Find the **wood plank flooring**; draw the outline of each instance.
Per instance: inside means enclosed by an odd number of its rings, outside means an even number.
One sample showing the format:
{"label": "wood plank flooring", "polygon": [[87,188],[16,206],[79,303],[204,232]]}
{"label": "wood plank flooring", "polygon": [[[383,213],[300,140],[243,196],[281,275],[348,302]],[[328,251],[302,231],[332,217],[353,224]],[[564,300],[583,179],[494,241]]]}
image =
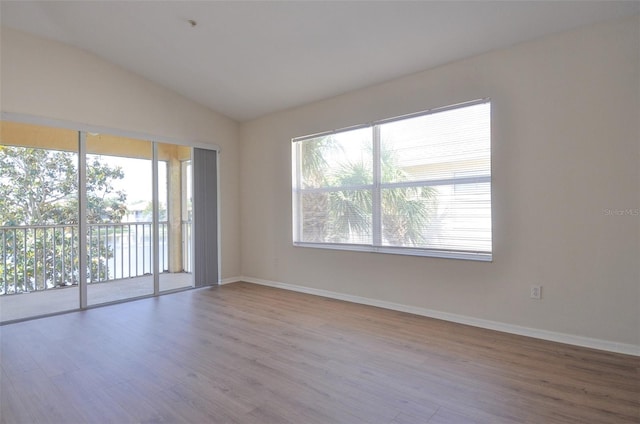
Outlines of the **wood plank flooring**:
{"label": "wood plank flooring", "polygon": [[640,423],[640,358],[569,346],[455,324],[413,315],[244,283],[236,283],[216,288],[195,290],[0,327],[0,423],[289,423],[293,424],[360,423],[409,424],[420,423]]}

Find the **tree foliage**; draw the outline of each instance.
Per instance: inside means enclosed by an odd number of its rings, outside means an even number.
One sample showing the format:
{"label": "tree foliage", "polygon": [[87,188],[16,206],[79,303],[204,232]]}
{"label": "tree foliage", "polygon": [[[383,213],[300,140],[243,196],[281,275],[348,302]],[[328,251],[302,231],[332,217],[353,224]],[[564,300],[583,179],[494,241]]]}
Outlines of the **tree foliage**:
{"label": "tree foliage", "polygon": [[[0,146],[0,223],[4,226],[78,224],[78,177],[76,153],[22,147]],[[96,223],[119,222],[126,213],[126,193],[113,190],[113,181],[124,178],[124,174],[121,168],[107,165],[96,158],[87,165],[87,177],[86,181],[87,199],[87,221],[92,224]]]}
{"label": "tree foliage", "polygon": [[[302,202],[303,224],[303,240],[310,242],[321,242],[350,243],[359,240],[370,240],[372,231],[372,216],[373,206],[372,191],[368,189],[347,189],[304,193]],[[395,246],[417,246],[425,242],[425,229],[430,219],[436,200],[435,190],[429,187],[401,187],[392,189],[383,189],[381,193],[381,215],[383,244]],[[325,172],[329,167],[328,158],[339,155],[341,147],[330,135],[301,145],[301,154],[304,188],[364,186],[372,184],[371,164],[360,161],[343,162],[336,173]],[[399,164],[395,155],[388,149],[384,149],[380,152],[381,158],[381,181],[403,182],[408,180],[408,176]]]}
{"label": "tree foliage", "polygon": [[[76,153],[24,147],[0,146],[0,222],[2,233],[2,259],[0,265],[1,293],[38,290],[50,287],[77,284],[79,260],[77,250],[79,244],[78,223],[78,157]],[[113,188],[113,182],[124,177],[122,169],[110,166],[96,158],[87,163],[86,197],[87,223],[92,224],[120,222],[126,213],[126,194]],[[88,243],[88,272],[92,279],[107,279],[106,262],[114,253],[109,247]],[[89,233],[89,240],[93,240],[93,234]]]}

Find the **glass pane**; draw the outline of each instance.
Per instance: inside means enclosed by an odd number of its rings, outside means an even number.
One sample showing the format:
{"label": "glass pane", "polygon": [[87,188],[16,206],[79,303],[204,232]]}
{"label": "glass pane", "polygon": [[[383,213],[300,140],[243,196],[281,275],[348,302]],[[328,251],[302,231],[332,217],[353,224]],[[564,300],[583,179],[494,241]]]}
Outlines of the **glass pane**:
{"label": "glass pane", "polygon": [[370,128],[364,128],[311,139],[299,142],[299,162],[302,175],[301,188],[335,187],[354,186],[372,184],[372,137]]}
{"label": "glass pane", "polygon": [[191,147],[158,143],[159,206],[160,212],[159,229],[160,273],[159,277],[160,291],[166,291],[193,286],[193,277],[191,273],[191,256],[192,233],[191,206],[192,202],[191,185]]}
{"label": "glass pane", "polygon": [[382,189],[383,229],[383,245],[480,252],[491,252],[491,194],[489,182],[478,184],[462,184],[415,188]]}
{"label": "glass pane", "polygon": [[0,321],[7,321],[75,309],[79,308],[78,269],[78,189],[77,184],[78,148],[78,132],[10,122],[1,122],[0,134]]}
{"label": "glass pane", "polygon": [[382,182],[387,183],[407,181],[417,181],[449,179],[455,176],[456,171],[465,171],[467,176],[490,175],[490,103],[485,103],[412,118],[380,125],[382,172]]}
{"label": "glass pane", "polygon": [[152,142],[91,133],[87,137],[87,153],[86,157],[87,173],[87,225],[88,284],[87,291],[89,305],[154,294],[153,273]]}
{"label": "glass pane", "polygon": [[371,232],[372,200],[371,190],[343,190],[345,191],[301,193],[302,242],[331,243],[371,244],[372,240]]}
{"label": "glass pane", "polygon": [[382,244],[386,246],[419,247],[425,247],[430,222],[436,211],[437,199],[437,190],[430,187],[402,187],[404,188],[386,189],[381,190]]}

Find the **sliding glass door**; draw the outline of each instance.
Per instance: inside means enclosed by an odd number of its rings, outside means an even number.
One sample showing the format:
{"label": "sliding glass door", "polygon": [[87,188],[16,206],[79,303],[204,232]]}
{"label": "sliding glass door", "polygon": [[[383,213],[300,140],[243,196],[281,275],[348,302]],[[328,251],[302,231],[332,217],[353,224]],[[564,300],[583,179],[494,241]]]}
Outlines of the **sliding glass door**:
{"label": "sliding glass door", "polygon": [[159,291],[164,292],[193,286],[193,276],[191,272],[193,259],[192,250],[192,178],[191,169],[192,151],[190,147],[171,144],[157,143],[158,190],[159,256]]}
{"label": "sliding glass door", "polygon": [[0,321],[8,321],[31,316],[50,314],[78,308],[79,295],[78,287],[79,279],[78,180],[78,133],[73,131],[0,121]]}
{"label": "sliding glass door", "polygon": [[[200,203],[194,197],[194,149],[187,146],[88,132],[77,131],[3,121],[0,133],[0,322],[4,322],[193,287],[196,263],[207,264],[208,274],[202,274],[200,285],[217,283],[217,199],[204,196],[217,196],[217,156],[206,150],[196,149],[201,152],[200,179],[205,174],[208,180],[199,183]],[[194,207],[206,205],[199,218],[203,230],[199,255],[195,254]]]}
{"label": "sliding glass door", "polygon": [[86,184],[85,197],[87,232],[87,304],[93,305],[154,294],[153,179],[153,142],[100,134],[86,134]]}

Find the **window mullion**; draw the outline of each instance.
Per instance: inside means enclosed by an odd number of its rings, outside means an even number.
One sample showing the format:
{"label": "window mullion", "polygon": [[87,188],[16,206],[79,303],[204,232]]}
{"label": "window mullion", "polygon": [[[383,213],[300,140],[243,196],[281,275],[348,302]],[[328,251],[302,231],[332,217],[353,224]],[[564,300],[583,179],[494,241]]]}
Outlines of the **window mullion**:
{"label": "window mullion", "polygon": [[374,246],[380,246],[382,243],[382,224],[381,201],[381,154],[380,131],[379,125],[374,125],[372,128],[373,144],[373,171],[372,206],[372,241]]}
{"label": "window mullion", "polygon": [[411,187],[432,187],[444,185],[480,184],[485,183],[491,183],[491,175],[480,175],[482,176],[464,177],[450,178],[435,180],[414,180],[397,182],[387,183],[381,183],[381,189],[389,189]]}
{"label": "window mullion", "polygon": [[292,200],[293,222],[293,234],[294,240],[300,241],[302,237],[302,221],[303,219],[301,211],[302,209],[301,205],[302,197],[300,192],[302,185],[302,150],[301,143],[293,143],[292,166],[295,173],[292,183]]}
{"label": "window mullion", "polygon": [[153,259],[152,264],[154,295],[159,295],[160,289],[160,256],[159,243],[160,239],[159,226],[159,202],[158,161],[158,143],[153,141],[152,146],[152,241],[152,253]]}

